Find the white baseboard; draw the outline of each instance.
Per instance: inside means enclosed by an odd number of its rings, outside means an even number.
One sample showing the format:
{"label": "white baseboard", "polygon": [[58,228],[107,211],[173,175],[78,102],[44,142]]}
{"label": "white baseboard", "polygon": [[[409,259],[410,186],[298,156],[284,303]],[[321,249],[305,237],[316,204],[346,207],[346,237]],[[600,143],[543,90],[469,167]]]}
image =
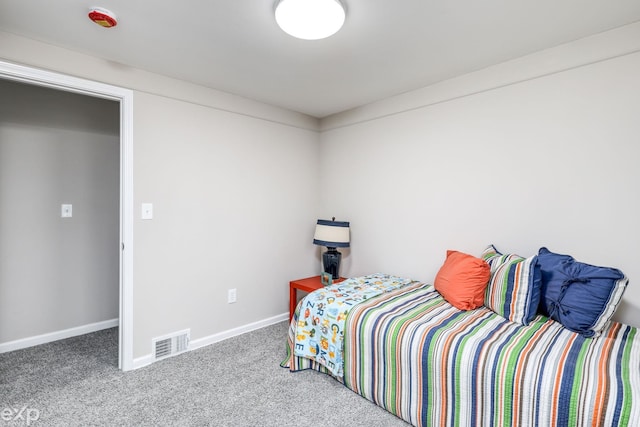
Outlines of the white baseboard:
{"label": "white baseboard", "polygon": [[236,336],[272,325],[288,319],[289,313],[283,313],[283,314],[252,323],[229,330],[191,341],[189,345],[189,350],[193,350]]}
{"label": "white baseboard", "polygon": [[103,321],[49,333],[16,340],[4,343],[0,343],[0,353],[4,353],[12,351],[26,348],[59,340],[81,335],[118,326],[119,324],[119,319],[110,319],[112,320]]}
{"label": "white baseboard", "polygon": [[135,370],[152,364],[155,361],[152,354],[150,354],[137,358],[133,359],[133,364],[131,368],[131,370]]}
{"label": "white baseboard", "polygon": [[[202,338],[196,339],[190,341],[188,351],[192,351],[224,340],[275,324],[289,319],[289,313],[288,312],[265,319],[225,331]],[[152,354],[149,354],[144,356],[134,359],[132,369],[137,369],[151,364],[155,361]]]}

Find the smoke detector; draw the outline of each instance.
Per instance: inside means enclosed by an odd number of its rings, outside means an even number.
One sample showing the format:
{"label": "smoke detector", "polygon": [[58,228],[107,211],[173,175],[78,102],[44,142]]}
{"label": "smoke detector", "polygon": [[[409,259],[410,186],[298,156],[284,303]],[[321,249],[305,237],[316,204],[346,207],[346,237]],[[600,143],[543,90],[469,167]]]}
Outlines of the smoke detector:
{"label": "smoke detector", "polygon": [[110,11],[106,9],[98,7],[94,7],[90,9],[88,15],[89,19],[101,26],[107,28],[111,28],[117,26],[117,19],[115,15]]}

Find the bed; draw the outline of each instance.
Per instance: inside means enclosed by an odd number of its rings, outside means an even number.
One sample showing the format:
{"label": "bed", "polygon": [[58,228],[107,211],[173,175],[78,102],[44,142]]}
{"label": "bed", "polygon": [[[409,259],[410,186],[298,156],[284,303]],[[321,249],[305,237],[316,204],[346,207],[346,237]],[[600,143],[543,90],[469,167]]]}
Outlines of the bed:
{"label": "bed", "polygon": [[[288,356],[282,365],[293,371],[313,369],[329,374],[352,390],[415,426],[640,426],[640,339],[636,328],[610,321],[603,322],[596,334],[574,332],[557,320],[537,312],[523,325],[483,305],[463,311],[449,303],[434,285],[382,274],[375,274],[351,279],[314,292],[300,302],[290,324],[288,342]],[[491,281],[499,277],[498,268],[491,265]],[[541,271],[533,269],[522,273],[534,278]]]}

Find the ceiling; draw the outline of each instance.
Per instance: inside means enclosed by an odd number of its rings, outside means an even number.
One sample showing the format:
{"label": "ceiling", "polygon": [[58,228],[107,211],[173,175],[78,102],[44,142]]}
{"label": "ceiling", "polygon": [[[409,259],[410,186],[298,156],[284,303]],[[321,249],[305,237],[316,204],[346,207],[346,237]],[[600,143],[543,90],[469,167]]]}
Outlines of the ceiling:
{"label": "ceiling", "polygon": [[[320,118],[554,46],[640,20],[640,0],[342,0],[348,10],[345,25],[336,35],[324,40],[306,41],[292,38],[278,28],[274,19],[275,0],[190,0],[186,1],[130,0],[1,0],[0,5],[0,30],[42,41],[145,70],[188,81]],[[106,8],[117,14],[118,25],[110,29],[101,28],[86,17],[91,5]]]}

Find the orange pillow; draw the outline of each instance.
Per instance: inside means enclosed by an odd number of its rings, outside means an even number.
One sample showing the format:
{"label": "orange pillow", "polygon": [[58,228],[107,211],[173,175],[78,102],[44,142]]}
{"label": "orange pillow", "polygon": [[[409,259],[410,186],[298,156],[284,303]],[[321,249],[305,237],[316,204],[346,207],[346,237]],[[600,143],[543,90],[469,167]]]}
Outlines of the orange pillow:
{"label": "orange pillow", "polygon": [[436,276],[434,284],[436,290],[452,305],[461,310],[471,310],[483,305],[484,301],[485,291],[490,278],[490,265],[483,260],[461,252],[448,250],[446,259]]}

